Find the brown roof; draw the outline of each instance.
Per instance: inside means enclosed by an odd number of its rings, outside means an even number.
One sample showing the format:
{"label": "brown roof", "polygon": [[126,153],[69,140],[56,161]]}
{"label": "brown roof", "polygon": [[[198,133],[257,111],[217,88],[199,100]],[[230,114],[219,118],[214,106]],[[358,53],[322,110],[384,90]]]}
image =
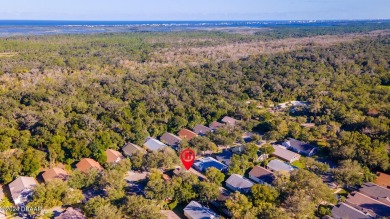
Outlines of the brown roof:
{"label": "brown roof", "polygon": [[92,159],[88,158],[82,158],[76,165],[77,169],[83,172],[87,172],[91,169],[94,168],[98,170],[103,170],[103,167],[96,161]]}
{"label": "brown roof", "polygon": [[111,149],[107,149],[106,151],[107,161],[105,162],[110,163],[117,162],[125,158],[124,157],[119,151],[117,151]]}
{"label": "brown roof", "polygon": [[64,180],[68,177],[68,173],[63,169],[59,168],[56,167],[48,170],[42,174],[42,176],[45,182],[48,182],[52,180],[57,178],[60,179]]}
{"label": "brown roof", "polygon": [[275,149],[275,150],[272,155],[289,162],[292,162],[299,159],[300,157],[300,155],[287,149],[284,147],[276,145],[271,146]]}
{"label": "brown roof", "polygon": [[259,166],[255,166],[249,173],[249,176],[251,176],[259,179],[270,184],[271,184],[274,179],[274,175],[273,172],[264,168]]}
{"label": "brown roof", "polygon": [[181,129],[178,133],[179,137],[187,140],[191,140],[193,138],[198,136],[197,134],[189,130],[184,128],[185,129]]}
{"label": "brown roof", "polygon": [[80,211],[75,209],[71,207],[68,207],[64,212],[59,215],[60,216],[55,217],[55,219],[86,219],[87,217],[83,215]]}
{"label": "brown roof", "polygon": [[375,182],[377,185],[385,187],[390,188],[390,175],[384,173],[378,172],[377,174],[377,178]]}
{"label": "brown roof", "polygon": [[237,122],[238,120],[235,119],[231,117],[225,116],[221,121],[226,124],[234,126]]}
{"label": "brown roof", "polygon": [[214,130],[220,127],[224,126],[225,125],[216,121],[212,122],[209,126],[210,128]]}

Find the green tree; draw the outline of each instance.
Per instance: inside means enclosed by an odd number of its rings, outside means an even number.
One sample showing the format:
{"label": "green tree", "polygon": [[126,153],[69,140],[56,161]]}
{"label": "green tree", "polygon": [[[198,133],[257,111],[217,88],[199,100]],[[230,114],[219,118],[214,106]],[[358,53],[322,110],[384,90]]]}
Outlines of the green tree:
{"label": "green tree", "polygon": [[241,194],[238,192],[237,192],[233,194],[231,198],[227,200],[225,204],[230,213],[232,214],[233,218],[242,218],[251,210],[252,206],[252,204],[245,195]]}
{"label": "green tree", "polygon": [[213,183],[205,182],[200,182],[198,186],[199,192],[199,197],[201,201],[207,203],[217,199],[220,193],[219,190],[219,186]]}
{"label": "green tree", "polygon": [[213,184],[221,185],[224,180],[225,176],[222,172],[214,167],[212,167],[207,169],[205,174],[210,183],[215,183]]}

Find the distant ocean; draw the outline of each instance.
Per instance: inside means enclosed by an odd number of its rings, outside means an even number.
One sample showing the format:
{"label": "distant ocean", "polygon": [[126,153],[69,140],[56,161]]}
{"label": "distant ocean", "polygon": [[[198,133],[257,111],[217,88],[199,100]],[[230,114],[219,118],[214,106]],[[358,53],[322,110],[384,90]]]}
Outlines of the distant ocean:
{"label": "distant ocean", "polygon": [[359,23],[375,23],[390,22],[389,20],[377,20],[355,21],[338,20],[332,21],[310,20],[276,21],[57,21],[23,20],[0,20],[0,36],[33,35],[66,34],[77,34],[100,33],[131,32],[142,32],[165,31],[192,30],[196,30],[210,28],[232,28],[236,27],[257,28],[284,27],[317,26],[341,26]]}

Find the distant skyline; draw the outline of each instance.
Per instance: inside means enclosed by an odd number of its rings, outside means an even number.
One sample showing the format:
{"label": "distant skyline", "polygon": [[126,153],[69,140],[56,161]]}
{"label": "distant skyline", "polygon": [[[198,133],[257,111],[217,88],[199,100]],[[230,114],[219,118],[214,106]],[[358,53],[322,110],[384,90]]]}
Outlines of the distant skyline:
{"label": "distant skyline", "polygon": [[175,20],[293,20],[343,20],[360,19],[390,19],[390,0],[271,0],[266,1],[262,0],[199,0],[195,1],[183,0],[145,0],[141,1],[127,0],[68,0],[64,1],[30,0],[15,0],[11,1],[2,2],[0,10],[0,20],[87,20],[112,21],[116,20],[127,21]]}

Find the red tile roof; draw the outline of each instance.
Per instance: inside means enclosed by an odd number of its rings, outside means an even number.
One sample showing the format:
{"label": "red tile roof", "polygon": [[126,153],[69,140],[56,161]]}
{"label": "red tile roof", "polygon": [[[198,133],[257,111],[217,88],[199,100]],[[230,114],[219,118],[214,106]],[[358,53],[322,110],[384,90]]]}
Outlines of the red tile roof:
{"label": "red tile roof", "polygon": [[92,159],[88,158],[82,158],[76,165],[77,169],[83,172],[87,172],[91,169],[94,168],[98,170],[103,170],[103,167],[96,161]]}
{"label": "red tile roof", "polygon": [[56,167],[48,170],[42,174],[42,176],[45,182],[48,182],[52,180],[57,178],[60,179],[65,180],[67,178],[68,174],[65,170]]}
{"label": "red tile roof", "polygon": [[377,183],[377,185],[385,187],[390,188],[390,175],[384,173],[378,172],[377,174],[377,178],[375,182],[376,185]]}
{"label": "red tile roof", "polygon": [[190,140],[193,138],[198,136],[197,134],[187,129],[183,129],[178,132],[179,137],[183,139]]}

